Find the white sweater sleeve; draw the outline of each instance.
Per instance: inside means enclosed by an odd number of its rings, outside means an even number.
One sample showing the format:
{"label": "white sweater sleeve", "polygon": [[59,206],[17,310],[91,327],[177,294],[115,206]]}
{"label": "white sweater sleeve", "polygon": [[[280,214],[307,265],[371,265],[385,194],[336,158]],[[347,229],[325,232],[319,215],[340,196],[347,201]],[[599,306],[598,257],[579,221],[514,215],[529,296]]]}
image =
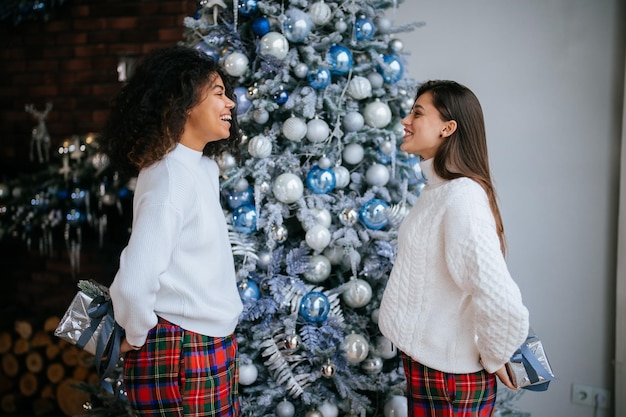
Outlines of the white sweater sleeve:
{"label": "white sweater sleeve", "polygon": [[488,372],[493,373],[506,363],[514,352],[526,338],[528,330],[528,311],[522,302],[520,290],[510,275],[504,258],[502,254],[494,220],[486,194],[478,184],[472,182],[449,206],[444,218],[444,225],[446,261],[452,277],[460,288],[469,295],[470,306],[473,310],[477,345],[483,365]]}

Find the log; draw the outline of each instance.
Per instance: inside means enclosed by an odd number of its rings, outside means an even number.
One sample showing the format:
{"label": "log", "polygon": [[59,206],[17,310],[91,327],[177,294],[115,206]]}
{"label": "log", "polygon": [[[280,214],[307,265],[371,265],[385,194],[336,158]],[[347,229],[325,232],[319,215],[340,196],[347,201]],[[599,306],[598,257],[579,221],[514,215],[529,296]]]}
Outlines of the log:
{"label": "log", "polygon": [[56,399],[56,386],[52,384],[46,384],[42,389],[40,395],[41,398],[52,399],[52,400]]}
{"label": "log", "polygon": [[65,374],[65,370],[64,366],[60,363],[53,363],[48,366],[46,371],[46,375],[49,381],[53,383],[59,383],[64,378]]}
{"label": "log", "polygon": [[0,401],[0,409],[5,413],[15,413],[17,410],[17,400],[16,395],[11,393],[12,394],[5,394]]}
{"label": "log", "polygon": [[90,371],[90,369],[82,366],[79,366],[75,367],[73,372],[72,375],[73,379],[75,379],[79,381],[86,381],[88,375]]}
{"label": "log", "polygon": [[27,372],[22,375],[19,380],[19,389],[20,393],[26,397],[30,397],[36,393],[38,389],[38,381],[34,374]]}
{"label": "log", "polygon": [[68,416],[84,415],[86,411],[82,405],[90,400],[90,395],[85,391],[83,391],[76,387],[79,381],[71,379],[66,379],[57,386],[57,403],[62,412]]}
{"label": "log", "polygon": [[28,340],[24,338],[20,338],[16,339],[14,344],[13,349],[14,354],[18,355],[22,355],[26,353],[30,350],[30,344]]}
{"label": "log", "polygon": [[26,368],[31,372],[35,374],[40,372],[43,368],[43,360],[42,356],[39,352],[35,351],[31,351],[31,352],[27,354],[25,361]]}
{"label": "log", "polygon": [[52,360],[58,356],[61,351],[61,348],[56,344],[51,344],[47,346],[46,347],[45,353],[47,359]]}
{"label": "log", "polygon": [[2,357],[2,369],[5,375],[9,377],[15,377],[19,372],[19,364],[17,358],[11,353],[5,353]]}
{"label": "log", "polygon": [[5,393],[13,389],[14,381],[8,377],[2,374],[0,374],[0,393]]}
{"label": "log", "polygon": [[16,320],[15,323],[14,327],[15,331],[19,334],[21,338],[25,339],[29,339],[32,335],[32,327],[31,323],[25,320]]}
{"label": "log", "polygon": [[12,346],[12,337],[10,333],[8,332],[0,332],[0,354],[3,354],[9,352]]}
{"label": "log", "polygon": [[70,367],[75,367],[78,363],[78,355],[80,350],[75,346],[73,345],[69,345],[63,350],[62,355],[62,360],[64,364]]}
{"label": "log", "polygon": [[42,416],[49,415],[56,407],[55,403],[51,399],[47,398],[38,398],[33,401],[33,405],[32,409],[35,416]]}
{"label": "log", "polygon": [[60,322],[60,318],[55,316],[50,316],[52,317],[47,318],[44,323],[43,328],[44,331],[52,333],[55,331],[58,326]]}
{"label": "log", "polygon": [[50,334],[42,330],[38,330],[40,331],[35,332],[31,341],[31,346],[34,348],[38,348],[47,346],[52,343],[52,340]]}

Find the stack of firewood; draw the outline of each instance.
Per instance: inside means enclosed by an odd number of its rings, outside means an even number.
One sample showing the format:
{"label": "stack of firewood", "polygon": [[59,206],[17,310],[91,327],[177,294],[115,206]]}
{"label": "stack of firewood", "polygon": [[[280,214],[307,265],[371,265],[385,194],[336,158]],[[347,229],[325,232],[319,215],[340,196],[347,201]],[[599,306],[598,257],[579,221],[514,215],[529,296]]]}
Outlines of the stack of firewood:
{"label": "stack of firewood", "polygon": [[31,415],[36,416],[57,415],[61,412],[69,417],[86,413],[83,406],[90,400],[89,394],[77,385],[81,383],[93,384],[99,381],[93,365],[93,356],[54,336],[54,331],[59,323],[59,317],[50,317],[34,329],[33,322],[26,320],[15,320],[13,330],[0,331],[0,356],[1,360],[0,377],[0,411],[2,415]]}

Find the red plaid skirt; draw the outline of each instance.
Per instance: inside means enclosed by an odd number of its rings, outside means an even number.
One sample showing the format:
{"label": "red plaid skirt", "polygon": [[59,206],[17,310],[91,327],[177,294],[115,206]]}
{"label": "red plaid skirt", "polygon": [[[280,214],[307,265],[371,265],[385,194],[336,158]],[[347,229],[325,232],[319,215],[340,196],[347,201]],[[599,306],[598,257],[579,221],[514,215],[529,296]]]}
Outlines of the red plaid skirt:
{"label": "red plaid skirt", "polygon": [[488,373],[484,370],[475,373],[465,374],[456,374],[441,372],[418,363],[403,353],[402,358],[407,381],[407,392],[409,416],[414,417],[489,417],[493,415],[497,388],[495,375]]}
{"label": "red plaid skirt", "polygon": [[238,354],[236,341],[233,335],[222,338],[215,338],[191,332],[160,318],[158,323],[149,333],[146,342],[141,350],[128,352],[125,356],[124,365],[124,381],[129,403],[140,416],[157,416],[180,417],[187,416],[236,417],[241,416],[238,398]]}

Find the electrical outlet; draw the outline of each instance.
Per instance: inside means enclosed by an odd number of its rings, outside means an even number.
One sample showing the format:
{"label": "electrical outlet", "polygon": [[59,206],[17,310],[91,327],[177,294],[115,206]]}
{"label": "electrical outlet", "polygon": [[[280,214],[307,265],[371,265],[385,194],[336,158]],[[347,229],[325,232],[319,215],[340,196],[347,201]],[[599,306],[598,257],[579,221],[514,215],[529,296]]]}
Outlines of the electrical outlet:
{"label": "electrical outlet", "polygon": [[573,384],[571,393],[572,397],[572,402],[576,404],[600,408],[604,409],[608,409],[610,405],[610,391],[605,389],[579,384]]}

